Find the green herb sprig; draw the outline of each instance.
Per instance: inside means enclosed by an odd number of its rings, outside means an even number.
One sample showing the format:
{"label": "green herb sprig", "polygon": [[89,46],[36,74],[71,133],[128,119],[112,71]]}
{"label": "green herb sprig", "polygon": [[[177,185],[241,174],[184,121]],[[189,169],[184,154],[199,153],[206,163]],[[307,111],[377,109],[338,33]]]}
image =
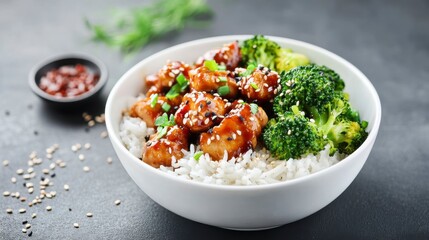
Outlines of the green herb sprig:
{"label": "green herb sprig", "polygon": [[182,30],[188,24],[207,23],[207,19],[196,18],[204,15],[209,16],[213,13],[205,0],[158,0],[149,5],[142,7],[123,11],[117,11],[118,17],[113,25],[109,26],[90,23],[86,18],[86,24],[93,34],[93,39],[113,47],[119,47],[125,53],[131,53],[135,52],[152,40],[172,32]]}
{"label": "green herb sprig", "polygon": [[157,126],[157,139],[159,139],[166,135],[169,126],[170,127],[176,125],[174,116],[172,113],[169,117],[167,113],[164,113],[164,114],[158,117],[155,121],[155,126]]}

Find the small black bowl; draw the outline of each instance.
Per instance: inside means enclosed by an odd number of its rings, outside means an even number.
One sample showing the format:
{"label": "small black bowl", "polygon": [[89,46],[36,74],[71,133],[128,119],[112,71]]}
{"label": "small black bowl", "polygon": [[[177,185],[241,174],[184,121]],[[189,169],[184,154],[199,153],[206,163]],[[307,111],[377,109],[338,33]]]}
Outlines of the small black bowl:
{"label": "small black bowl", "polygon": [[[78,108],[84,106],[97,99],[108,78],[108,72],[105,64],[96,58],[83,54],[64,54],[47,59],[34,67],[30,72],[29,77],[29,84],[33,92],[41,98],[55,107],[63,108]],[[46,75],[48,71],[64,66],[71,65],[75,65],[78,64],[82,64],[90,71],[100,76],[99,79],[94,88],[78,96],[68,98],[64,97],[57,97],[49,94],[40,89],[39,84],[42,77]]]}

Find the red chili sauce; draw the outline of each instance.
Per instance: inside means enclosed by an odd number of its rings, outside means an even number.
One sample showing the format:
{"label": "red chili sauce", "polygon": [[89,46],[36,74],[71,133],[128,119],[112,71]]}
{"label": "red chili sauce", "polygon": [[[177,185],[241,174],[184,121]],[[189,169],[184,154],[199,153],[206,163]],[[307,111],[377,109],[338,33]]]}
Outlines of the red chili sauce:
{"label": "red chili sauce", "polygon": [[42,90],[51,95],[59,97],[68,97],[68,98],[77,96],[89,91],[96,85],[100,77],[99,75],[91,72],[83,65],[79,64],[73,66],[63,66],[57,69],[50,70],[46,75],[42,77],[40,81],[39,86]]}

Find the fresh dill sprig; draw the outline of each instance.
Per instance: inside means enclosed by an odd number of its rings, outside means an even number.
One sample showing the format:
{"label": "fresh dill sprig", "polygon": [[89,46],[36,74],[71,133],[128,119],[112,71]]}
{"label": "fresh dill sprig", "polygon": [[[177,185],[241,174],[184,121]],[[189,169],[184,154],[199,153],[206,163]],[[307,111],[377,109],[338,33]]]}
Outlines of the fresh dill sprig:
{"label": "fresh dill sprig", "polygon": [[181,30],[189,23],[205,20],[196,18],[200,16],[209,16],[213,13],[205,0],[158,0],[147,6],[132,9],[122,12],[116,20],[115,24],[111,26],[94,24],[90,23],[87,19],[85,20],[87,27],[93,32],[93,40],[101,42],[109,46],[115,47],[119,47],[122,52],[127,53],[131,53],[135,52],[144,46],[150,41],[154,39],[175,31]]}

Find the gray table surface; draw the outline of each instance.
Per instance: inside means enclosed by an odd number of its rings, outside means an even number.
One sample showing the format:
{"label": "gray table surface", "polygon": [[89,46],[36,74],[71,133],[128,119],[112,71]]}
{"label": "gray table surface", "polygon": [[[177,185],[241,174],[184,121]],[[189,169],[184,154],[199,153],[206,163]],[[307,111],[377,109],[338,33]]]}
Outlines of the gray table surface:
{"label": "gray table surface", "polygon": [[[133,58],[125,58],[117,51],[89,41],[90,35],[82,22],[85,16],[95,20],[106,19],[111,8],[142,5],[144,1],[95,0],[91,1],[15,0],[0,2],[0,160],[8,159],[10,163],[7,167],[0,165],[0,191],[17,191],[30,199],[35,197],[24,190],[22,176],[15,185],[10,180],[18,168],[27,169],[28,155],[34,150],[44,157],[46,148],[55,143],[61,145],[53,160],[60,158],[67,162],[67,168],[56,168],[51,189],[57,191],[57,196],[31,208],[16,199],[0,196],[0,239],[22,239],[28,236],[20,232],[26,219],[31,223],[32,239],[242,239],[429,239],[429,83],[429,1],[281,1],[209,1],[215,12],[211,25],[203,29],[188,29],[152,43]],[[119,77],[138,61],[169,46],[195,39],[219,35],[256,33],[288,37],[316,44],[340,55],[361,69],[373,83],[381,98],[383,115],[379,136],[366,164],[349,188],[338,198],[322,210],[302,220],[271,230],[255,232],[239,232],[221,229],[189,221],[166,210],[152,201],[134,184],[117,159],[108,139],[102,139],[99,134],[106,129],[101,123],[87,131],[80,114],[67,114],[53,111],[31,93],[27,83],[27,76],[32,66],[49,56],[71,52],[79,52],[94,55],[106,63],[110,73],[109,82],[103,93],[104,99]],[[83,162],[69,149],[74,143],[92,143],[91,150],[80,150],[86,158]],[[38,174],[33,182],[38,184],[42,169],[47,167],[51,161],[45,159],[41,166],[34,167]],[[90,114],[103,113],[104,102],[87,108]],[[70,191],[66,192],[62,188],[65,183],[70,184]],[[19,207],[26,207],[27,213],[18,214]],[[15,209],[12,215],[5,214],[8,207]],[[82,166],[90,166],[91,172],[84,173]],[[113,157],[113,164],[107,164],[106,157]],[[114,206],[115,199],[121,199],[121,205]],[[84,216],[88,212],[95,214],[91,219]],[[75,222],[81,224],[79,229],[72,227]],[[49,212],[44,209],[49,205],[54,209]],[[31,219],[31,213],[37,213],[37,218]]]}

